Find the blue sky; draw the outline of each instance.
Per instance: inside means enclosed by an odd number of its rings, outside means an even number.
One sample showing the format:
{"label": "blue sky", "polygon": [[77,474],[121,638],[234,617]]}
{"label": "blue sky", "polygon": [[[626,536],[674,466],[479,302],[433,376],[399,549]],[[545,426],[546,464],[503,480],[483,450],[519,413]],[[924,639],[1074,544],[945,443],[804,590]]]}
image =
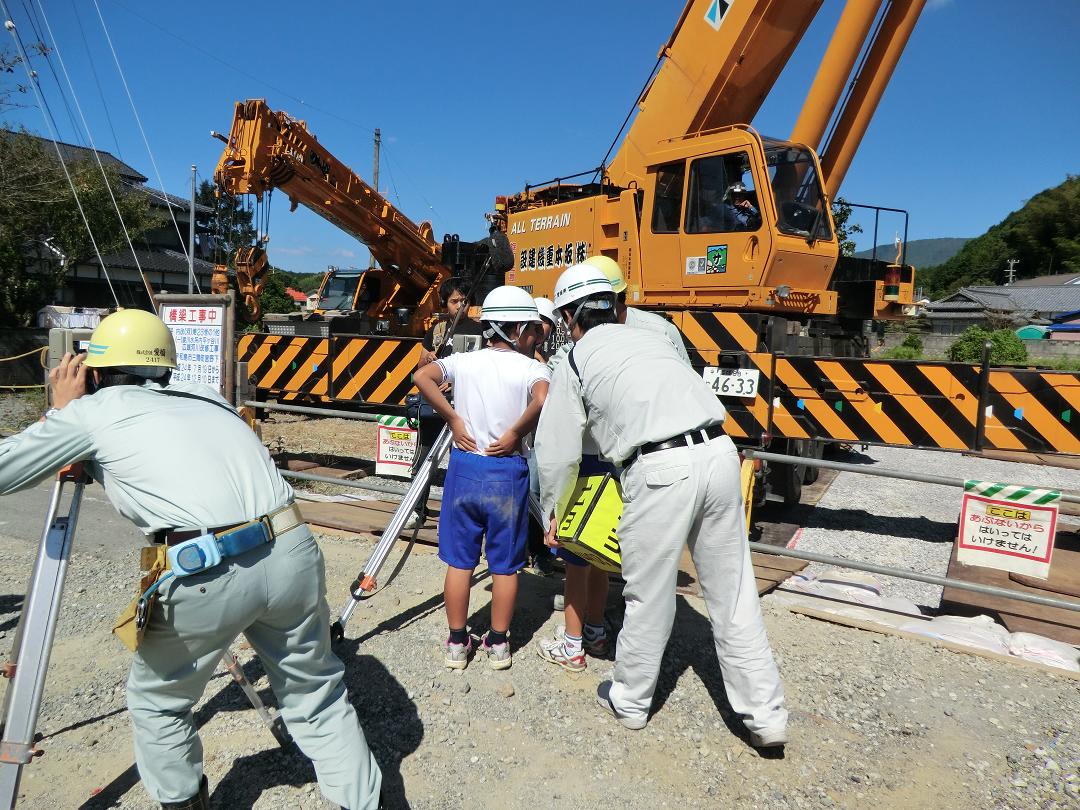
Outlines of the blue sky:
{"label": "blue sky", "polygon": [[[209,130],[228,131],[235,100],[265,96],[272,107],[306,120],[323,145],[370,180],[373,128],[381,128],[384,140],[382,190],[414,220],[432,219],[437,237],[448,232],[479,239],[495,195],[518,192],[524,184],[597,166],[682,10],[679,0],[604,0],[533,3],[288,3],[272,0],[226,6],[201,0],[174,3],[98,0],[167,190],[186,196],[192,163],[209,179],[221,151]],[[840,192],[850,200],[910,210],[910,238],[978,235],[1041,190],[1080,172],[1080,2],[1072,0],[930,0]],[[114,152],[157,182],[92,1],[44,0],[44,9],[98,148]],[[364,246],[303,208],[290,215],[285,198],[273,200],[268,251],[274,264],[303,273],[367,262]],[[827,0],[754,123],[761,132],[783,138],[789,133],[843,2]],[[86,144],[86,135],[75,132],[47,65],[37,65],[64,140]],[[29,13],[39,0],[6,0],[25,41],[34,38]],[[41,113],[34,106],[7,115],[7,120],[44,133]],[[899,222],[883,218],[880,242],[889,242]],[[859,247],[871,246],[868,232]]]}

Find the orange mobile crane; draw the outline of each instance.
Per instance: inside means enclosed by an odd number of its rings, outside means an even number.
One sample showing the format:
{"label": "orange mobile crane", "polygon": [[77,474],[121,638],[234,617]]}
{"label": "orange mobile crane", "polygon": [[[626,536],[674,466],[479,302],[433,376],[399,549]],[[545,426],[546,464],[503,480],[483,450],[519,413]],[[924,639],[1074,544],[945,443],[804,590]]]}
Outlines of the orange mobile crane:
{"label": "orange mobile crane", "polygon": [[[749,124],[822,4],[822,0],[689,0],[658,59],[658,69],[638,101],[638,113],[613,160],[594,171],[594,183],[570,183],[566,177],[496,200],[495,224],[504,231],[512,252],[504,281],[547,295],[563,268],[597,253],[617,260],[628,281],[628,303],[662,312],[679,327],[693,362],[726,400],[728,433],[741,442],[805,456],[827,440],[964,450],[987,448],[1080,454],[1080,374],[962,364],[868,360],[867,324],[903,317],[912,301],[913,269],[902,263],[840,257],[830,206],[926,0],[848,0],[789,139],[763,138]],[[401,403],[419,347],[401,351],[401,337],[381,337],[379,327],[320,342],[305,337],[258,335],[244,337],[239,348],[260,395],[385,406]],[[343,217],[342,183],[354,189],[353,200],[381,200],[377,212],[393,208],[328,154],[299,123],[252,101],[237,107],[237,116],[217,179],[234,194],[279,188],[372,245],[383,233],[362,230]],[[406,302],[408,319],[382,318],[385,329],[417,334],[429,306],[438,258],[428,229],[417,228],[428,270],[374,292],[367,313],[392,313],[394,300]],[[778,468],[776,485],[788,500],[797,500],[803,470]],[[497,233],[473,252],[503,255]]]}
{"label": "orange mobile crane", "polygon": [[[512,260],[505,235],[492,226],[488,238],[470,243],[451,235],[436,243],[430,222],[415,223],[322,146],[303,122],[269,108],[263,99],[236,103],[230,136],[217,135],[226,145],[213,178],[218,189],[231,195],[252,194],[261,199],[278,189],[288,195],[293,210],[302,204],[367,245],[378,266],[361,272],[326,274],[319,295],[323,306],[310,316],[264,316],[265,334],[244,335],[238,346],[238,360],[247,363],[258,395],[270,392],[284,400],[345,401],[396,405],[403,402],[421,351],[420,338],[438,309],[438,287],[447,277],[458,276],[480,289],[497,285]],[[257,293],[266,270],[266,255],[261,243],[240,249],[236,257],[237,280],[251,320],[257,320]]]}

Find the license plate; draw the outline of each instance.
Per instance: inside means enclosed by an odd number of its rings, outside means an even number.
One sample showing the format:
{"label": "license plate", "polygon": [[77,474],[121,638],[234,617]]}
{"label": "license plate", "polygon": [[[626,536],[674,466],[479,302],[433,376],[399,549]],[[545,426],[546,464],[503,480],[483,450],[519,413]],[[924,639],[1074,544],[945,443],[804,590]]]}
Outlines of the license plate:
{"label": "license plate", "polygon": [[703,378],[707,385],[720,397],[745,398],[751,398],[757,395],[760,376],[760,372],[755,369],[730,369],[707,366],[702,370]]}

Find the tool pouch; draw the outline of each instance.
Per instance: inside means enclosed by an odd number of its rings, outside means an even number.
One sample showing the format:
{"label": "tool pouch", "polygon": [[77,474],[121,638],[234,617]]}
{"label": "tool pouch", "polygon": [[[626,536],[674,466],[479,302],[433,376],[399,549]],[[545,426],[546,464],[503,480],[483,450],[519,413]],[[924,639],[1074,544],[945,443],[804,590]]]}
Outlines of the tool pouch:
{"label": "tool pouch", "polygon": [[156,603],[160,592],[156,589],[150,596],[143,598],[146,592],[167,570],[167,547],[163,545],[143,547],[140,551],[140,568],[142,572],[135,598],[121,614],[113,627],[113,632],[128,649],[135,653],[142,639],[153,607]]}

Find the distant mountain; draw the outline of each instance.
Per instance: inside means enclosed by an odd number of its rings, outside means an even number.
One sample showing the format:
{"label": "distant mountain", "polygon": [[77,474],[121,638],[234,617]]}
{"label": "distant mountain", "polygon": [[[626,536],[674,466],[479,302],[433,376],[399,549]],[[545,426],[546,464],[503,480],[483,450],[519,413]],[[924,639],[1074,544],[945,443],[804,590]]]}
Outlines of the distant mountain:
{"label": "distant mountain", "polygon": [[999,285],[1006,283],[1008,260],[1015,260],[1015,280],[1065,273],[1080,273],[1080,176],[1069,176],[1063,183],[1032,196],[1021,209],[1013,212],[982,235],[970,240],[951,258],[935,266],[920,266],[915,284],[923,287],[929,298],[937,299],[953,293],[962,286]]}
{"label": "distant mountain", "polygon": [[[955,256],[969,240],[969,238],[933,238],[929,239],[912,240],[907,243],[905,259],[906,263],[919,268],[928,267],[940,264]],[[895,257],[895,246],[891,244],[882,244],[877,247],[877,258],[892,261]],[[869,249],[853,254],[859,258],[871,258],[874,251]]]}

